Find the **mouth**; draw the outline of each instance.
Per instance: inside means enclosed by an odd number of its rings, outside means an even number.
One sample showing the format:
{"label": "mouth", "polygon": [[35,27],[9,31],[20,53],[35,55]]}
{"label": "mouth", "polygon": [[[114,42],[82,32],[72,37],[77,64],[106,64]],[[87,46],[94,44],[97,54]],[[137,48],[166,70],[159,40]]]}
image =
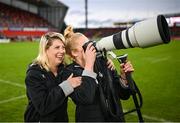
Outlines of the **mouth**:
{"label": "mouth", "polygon": [[62,59],[64,58],[64,55],[59,55],[55,58]]}
{"label": "mouth", "polygon": [[56,58],[60,59],[65,58],[63,56],[59,56]]}
{"label": "mouth", "polygon": [[64,58],[64,54],[57,54],[56,57],[58,60],[63,60]]}

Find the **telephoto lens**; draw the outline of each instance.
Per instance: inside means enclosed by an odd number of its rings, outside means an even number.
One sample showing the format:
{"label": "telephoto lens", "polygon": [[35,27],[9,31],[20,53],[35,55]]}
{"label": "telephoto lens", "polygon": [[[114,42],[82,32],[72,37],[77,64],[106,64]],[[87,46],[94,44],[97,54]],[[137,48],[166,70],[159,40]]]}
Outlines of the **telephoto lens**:
{"label": "telephoto lens", "polygon": [[170,43],[170,31],[166,20],[164,16],[162,15],[158,15],[157,17],[153,18],[152,18],[138,22],[131,27],[127,29],[117,33],[103,38],[96,42],[96,48],[98,51],[102,51],[104,49],[108,51],[109,50],[118,49],[122,49],[138,47],[144,48],[158,45]]}

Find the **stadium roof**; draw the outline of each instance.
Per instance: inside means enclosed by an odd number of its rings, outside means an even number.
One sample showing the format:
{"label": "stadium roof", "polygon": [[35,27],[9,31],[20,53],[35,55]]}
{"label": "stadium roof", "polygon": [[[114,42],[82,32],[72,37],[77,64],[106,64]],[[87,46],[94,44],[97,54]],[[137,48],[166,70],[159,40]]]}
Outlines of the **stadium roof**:
{"label": "stadium roof", "polygon": [[30,12],[36,14],[41,17],[48,21],[48,22],[56,28],[61,29],[64,23],[64,18],[68,9],[68,6],[64,4],[58,0],[0,0],[0,3],[6,4],[13,7]]}
{"label": "stadium roof", "polygon": [[63,6],[68,7],[66,5],[61,2],[57,0],[18,0],[20,1],[32,4],[38,6]]}

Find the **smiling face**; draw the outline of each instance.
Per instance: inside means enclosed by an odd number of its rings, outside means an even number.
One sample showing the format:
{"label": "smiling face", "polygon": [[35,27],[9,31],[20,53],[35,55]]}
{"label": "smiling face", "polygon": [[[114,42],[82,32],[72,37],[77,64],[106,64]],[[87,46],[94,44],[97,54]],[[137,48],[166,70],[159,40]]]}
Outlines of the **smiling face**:
{"label": "smiling face", "polygon": [[63,43],[60,39],[53,39],[51,46],[49,46],[49,47],[46,51],[47,56],[50,66],[57,66],[63,62],[65,53],[65,47]]}

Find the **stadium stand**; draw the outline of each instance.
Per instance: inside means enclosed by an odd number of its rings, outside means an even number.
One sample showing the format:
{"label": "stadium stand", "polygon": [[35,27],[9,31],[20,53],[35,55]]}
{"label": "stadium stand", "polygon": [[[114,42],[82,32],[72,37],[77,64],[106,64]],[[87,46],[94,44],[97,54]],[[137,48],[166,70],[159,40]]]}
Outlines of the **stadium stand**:
{"label": "stadium stand", "polygon": [[[19,39],[26,39],[26,38],[30,39],[39,38],[40,36],[48,31],[57,31],[61,32],[65,29],[66,25],[64,22],[64,18],[68,9],[69,8],[58,0],[0,0],[0,37],[2,38]],[[77,28],[76,30],[81,32],[83,33],[88,37],[92,39],[97,38],[105,37],[126,29],[128,27],[125,25],[130,23],[133,24],[136,22],[132,22],[122,23],[120,22],[115,24],[117,26],[114,28],[90,28],[86,29],[82,28]],[[165,15],[168,21],[171,33],[172,38],[180,38],[180,21],[176,22],[175,20],[180,20],[180,15],[179,13],[175,14],[169,14]]]}
{"label": "stadium stand", "polygon": [[[126,29],[127,28],[131,26],[137,22],[132,21],[134,22],[120,23],[122,22],[116,23],[113,24],[117,26],[118,27],[108,28],[91,28],[87,29],[81,28],[76,29],[77,31],[82,32],[89,38],[91,39],[95,39],[105,37],[116,33]],[[164,16],[166,17],[170,30],[171,38],[174,39],[180,39],[180,14],[168,14]]]}
{"label": "stadium stand", "polygon": [[174,13],[172,14],[166,14],[165,16],[167,19],[167,21],[169,25],[172,39],[178,39],[179,41],[180,37],[180,13]]}
{"label": "stadium stand", "polygon": [[40,37],[40,36],[48,31],[61,31],[65,23],[64,22],[64,18],[68,7],[57,0],[50,0],[52,1],[46,0],[0,0],[0,37],[4,37],[14,39],[36,38]]}
{"label": "stadium stand", "polygon": [[0,23],[1,25],[0,26],[9,28],[18,27],[16,28],[31,27],[51,27],[49,23],[44,19],[40,17],[35,14],[25,11],[22,10],[14,7],[9,6],[5,4],[0,4],[0,12],[1,10],[0,17],[1,18]]}
{"label": "stadium stand", "polygon": [[89,28],[87,29],[81,28],[77,29],[75,29],[76,31],[84,33],[88,38],[92,39],[101,37],[105,37],[116,33],[125,29],[126,28]]}

